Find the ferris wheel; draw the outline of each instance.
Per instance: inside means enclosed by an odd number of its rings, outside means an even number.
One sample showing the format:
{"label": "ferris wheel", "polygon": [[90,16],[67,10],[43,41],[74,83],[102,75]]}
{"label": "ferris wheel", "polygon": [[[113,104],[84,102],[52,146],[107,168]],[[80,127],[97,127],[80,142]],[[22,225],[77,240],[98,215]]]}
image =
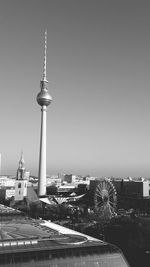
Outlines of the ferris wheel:
{"label": "ferris wheel", "polygon": [[109,179],[106,179],[99,181],[98,184],[95,189],[94,199],[94,203],[96,212],[98,212],[103,216],[111,218],[114,213],[116,208],[117,200],[117,195],[116,190],[114,186],[111,181],[107,180]]}

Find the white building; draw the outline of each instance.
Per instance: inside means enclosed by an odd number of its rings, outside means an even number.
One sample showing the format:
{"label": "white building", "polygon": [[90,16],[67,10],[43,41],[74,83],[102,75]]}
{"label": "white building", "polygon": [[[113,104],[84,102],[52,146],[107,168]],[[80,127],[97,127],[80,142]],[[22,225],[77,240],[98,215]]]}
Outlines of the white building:
{"label": "white building", "polygon": [[0,179],[0,187],[15,187],[15,180],[7,177],[8,176],[1,176]]}
{"label": "white building", "polygon": [[23,154],[21,154],[21,158],[19,162],[19,166],[17,172],[17,176],[15,182],[15,201],[22,201],[27,195],[27,182],[25,169],[24,164]]}

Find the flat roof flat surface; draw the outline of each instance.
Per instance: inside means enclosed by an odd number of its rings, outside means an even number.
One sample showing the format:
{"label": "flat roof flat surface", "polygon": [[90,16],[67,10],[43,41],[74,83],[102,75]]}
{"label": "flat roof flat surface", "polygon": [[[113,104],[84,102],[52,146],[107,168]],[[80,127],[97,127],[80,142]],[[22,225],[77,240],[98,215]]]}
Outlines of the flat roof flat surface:
{"label": "flat roof flat surface", "polygon": [[17,220],[13,219],[12,221],[5,221],[0,223],[0,254],[4,252],[20,251],[25,250],[31,250],[46,249],[50,250],[70,247],[74,247],[79,246],[77,247],[106,245],[103,241],[84,235],[72,230],[47,221],[30,219],[23,219]]}
{"label": "flat roof flat surface", "polygon": [[35,266],[40,267],[51,267],[55,266],[62,267],[74,267],[78,266],[95,267],[93,266],[104,267],[126,267],[128,266],[121,252],[117,247],[94,238],[80,233],[53,223],[49,221],[22,218],[20,219],[14,219],[0,222],[0,266],[31,267]]}

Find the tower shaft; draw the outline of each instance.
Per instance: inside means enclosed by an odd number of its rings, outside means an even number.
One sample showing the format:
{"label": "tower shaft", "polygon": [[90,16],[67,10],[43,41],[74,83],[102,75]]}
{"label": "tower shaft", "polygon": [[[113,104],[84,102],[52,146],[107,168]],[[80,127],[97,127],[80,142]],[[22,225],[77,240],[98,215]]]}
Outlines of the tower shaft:
{"label": "tower shaft", "polygon": [[46,106],[42,106],[41,111],[41,128],[40,145],[39,163],[39,170],[38,177],[39,181],[38,182],[38,195],[41,196],[45,195],[46,193],[46,112],[47,114]]}

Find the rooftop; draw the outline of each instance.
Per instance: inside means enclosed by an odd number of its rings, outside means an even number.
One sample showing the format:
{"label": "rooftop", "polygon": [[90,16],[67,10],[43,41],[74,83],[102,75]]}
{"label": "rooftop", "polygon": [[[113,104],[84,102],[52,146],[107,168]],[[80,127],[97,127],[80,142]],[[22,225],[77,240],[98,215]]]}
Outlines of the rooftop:
{"label": "rooftop", "polygon": [[13,209],[2,205],[0,205],[0,214],[2,219],[0,223],[0,266],[28,266],[28,267],[35,266],[45,266],[47,267],[56,265],[63,267],[70,266],[74,267],[80,263],[85,262],[86,266],[95,266],[98,262],[102,266],[112,266],[112,261],[114,266],[118,266],[127,267],[128,265],[119,249],[112,245],[91,237],[53,223],[50,221],[45,221],[41,219],[31,219],[23,217],[21,218],[14,216],[10,216],[12,220],[3,220],[2,214],[13,213],[17,215],[19,211]]}
{"label": "rooftop", "polygon": [[12,252],[20,250],[20,251],[25,250],[36,250],[40,249],[41,250],[45,249],[52,250],[58,248],[63,248],[73,246],[73,247],[77,245],[82,247],[86,245],[87,246],[92,244],[97,245],[104,244],[104,242],[94,239],[95,238],[85,236],[74,231],[60,226],[50,222],[41,220],[25,219],[16,220],[1,222],[0,229],[0,254],[4,252]]}

